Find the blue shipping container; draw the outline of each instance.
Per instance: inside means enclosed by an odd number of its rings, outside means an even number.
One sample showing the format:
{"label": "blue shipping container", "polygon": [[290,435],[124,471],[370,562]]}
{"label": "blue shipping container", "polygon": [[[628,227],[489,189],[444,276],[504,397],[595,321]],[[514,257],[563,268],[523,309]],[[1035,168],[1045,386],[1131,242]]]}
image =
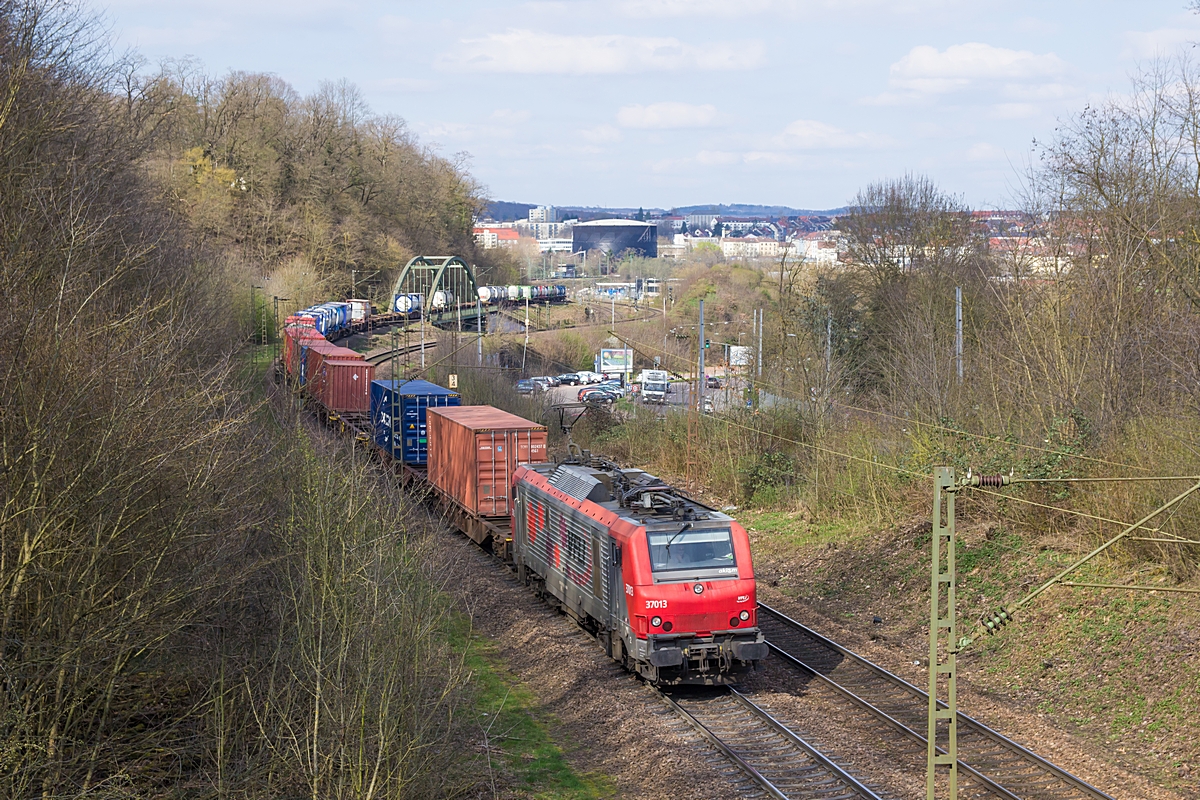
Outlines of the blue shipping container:
{"label": "blue shipping container", "polygon": [[371,385],[370,411],[376,445],[405,464],[424,465],[427,459],[426,409],[430,407],[461,406],[461,398],[458,393],[424,380],[395,381],[389,380],[374,380]]}

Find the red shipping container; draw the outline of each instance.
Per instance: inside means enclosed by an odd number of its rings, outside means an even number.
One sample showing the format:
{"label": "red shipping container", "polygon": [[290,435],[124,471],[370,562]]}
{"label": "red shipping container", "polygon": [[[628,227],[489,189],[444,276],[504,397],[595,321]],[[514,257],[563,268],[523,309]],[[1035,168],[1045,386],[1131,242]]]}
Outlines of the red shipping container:
{"label": "red shipping container", "polygon": [[286,369],[289,375],[295,377],[300,369],[299,359],[302,348],[314,341],[325,339],[315,329],[305,326],[289,326],[284,333],[284,357]]}
{"label": "red shipping container", "polygon": [[314,395],[328,411],[343,413],[369,413],[370,403],[370,386],[375,374],[375,366],[364,361],[329,357],[324,359],[320,373],[314,377]]}
{"label": "red shipping container", "polygon": [[347,348],[341,347],[322,338],[318,340],[307,340],[308,350],[306,369],[306,376],[319,374],[321,366],[326,360],[334,359],[363,362],[363,356]]}
{"label": "red shipping container", "polygon": [[323,339],[319,340],[310,340],[305,343],[307,347],[305,358],[307,362],[304,366],[304,381],[307,391],[315,397],[314,388],[312,384],[315,377],[319,375],[325,357],[334,353],[341,348]]}
{"label": "red shipping container", "polygon": [[498,517],[509,516],[513,474],[519,464],[547,462],[547,430],[545,426],[489,406],[432,407],[427,410],[428,461],[428,481],[474,517]]}

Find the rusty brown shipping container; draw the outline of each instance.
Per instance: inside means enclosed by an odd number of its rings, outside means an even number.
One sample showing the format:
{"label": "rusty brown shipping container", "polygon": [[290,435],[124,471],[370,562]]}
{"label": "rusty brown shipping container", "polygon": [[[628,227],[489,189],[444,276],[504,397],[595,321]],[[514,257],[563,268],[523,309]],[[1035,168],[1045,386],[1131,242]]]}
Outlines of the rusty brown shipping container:
{"label": "rusty brown shipping container", "polygon": [[326,357],[322,362],[320,375],[314,379],[314,395],[329,411],[347,413],[368,413],[370,406],[370,388],[375,372],[375,366],[362,360],[351,360],[342,358]]}
{"label": "rusty brown shipping container", "polygon": [[427,410],[428,452],[428,479],[437,489],[472,515],[479,517],[509,516],[513,474],[519,464],[547,462],[547,430],[545,426],[489,406],[434,407]]}

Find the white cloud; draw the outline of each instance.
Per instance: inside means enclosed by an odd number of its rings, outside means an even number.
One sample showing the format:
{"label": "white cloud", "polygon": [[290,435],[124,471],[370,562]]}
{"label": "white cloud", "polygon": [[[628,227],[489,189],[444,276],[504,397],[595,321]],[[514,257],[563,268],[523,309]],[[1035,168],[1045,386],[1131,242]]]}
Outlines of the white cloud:
{"label": "white cloud", "polygon": [[515,29],[481,38],[463,40],[460,48],[439,58],[438,65],[443,69],[454,71],[532,74],[612,74],[651,71],[697,70],[704,71],[750,69],[762,63],[765,50],[761,42],[719,42],[700,45],[686,44],[673,37],[637,37],[621,35],[575,36]]}
{"label": "white cloud", "polygon": [[622,16],[637,18],[670,18],[687,17],[692,18],[733,17],[744,18],[748,15],[765,13],[797,15],[810,15],[823,11],[834,11],[840,16],[856,12],[880,12],[909,14],[962,5],[961,0],[742,0],[734,4],[727,0],[624,0],[614,6]]}
{"label": "white cloud", "polygon": [[617,112],[617,122],[621,127],[643,129],[677,129],[710,127],[716,123],[718,116],[717,108],[711,104],[695,105],[674,101],[666,101],[647,105],[636,104],[623,107]]}
{"label": "white cloud", "polygon": [[736,153],[724,151],[703,150],[697,153],[695,159],[700,165],[711,166],[727,165],[737,163],[744,158]]}
{"label": "white cloud", "polygon": [[888,137],[860,132],[849,132],[820,121],[800,119],[788,124],[781,135],[775,137],[775,143],[782,148],[793,149],[836,149],[886,146],[892,142]]}
{"label": "white cloud", "polygon": [[1179,27],[1163,28],[1150,31],[1133,31],[1125,34],[1126,46],[1122,54],[1125,58],[1149,58],[1173,54],[1185,45],[1193,45],[1200,41],[1200,29],[1194,28],[1194,22],[1192,27]]}
{"label": "white cloud", "polygon": [[531,115],[529,111],[525,110],[516,110],[504,108],[494,110],[491,115],[491,119],[499,123],[508,124],[519,124],[528,121]]}
{"label": "white cloud", "polygon": [[596,144],[605,144],[620,141],[622,137],[620,130],[613,126],[607,124],[603,124],[592,128],[586,129],[582,129],[578,131],[579,136],[586,141]]}
{"label": "white cloud", "polygon": [[996,161],[1004,159],[1006,155],[1003,149],[989,143],[983,142],[979,142],[969,148],[966,152],[966,158],[970,161]]}
{"label": "white cloud", "polygon": [[1018,51],[975,42],[951,46],[942,52],[931,46],[917,46],[890,67],[889,83],[894,87],[918,94],[942,94],[966,89],[978,83],[1001,83],[1042,84],[1055,83],[1069,71],[1068,65],[1053,53],[1037,55],[1029,51]]}
{"label": "white cloud", "polygon": [[425,92],[435,90],[438,86],[434,81],[416,78],[404,78],[397,77],[393,78],[374,79],[363,82],[363,88],[372,91],[378,91],[382,93],[401,92]]}
{"label": "white cloud", "polygon": [[1032,103],[1000,103],[991,107],[990,114],[991,118],[1008,120],[1015,119],[1026,119],[1035,116],[1038,112],[1038,107]]}

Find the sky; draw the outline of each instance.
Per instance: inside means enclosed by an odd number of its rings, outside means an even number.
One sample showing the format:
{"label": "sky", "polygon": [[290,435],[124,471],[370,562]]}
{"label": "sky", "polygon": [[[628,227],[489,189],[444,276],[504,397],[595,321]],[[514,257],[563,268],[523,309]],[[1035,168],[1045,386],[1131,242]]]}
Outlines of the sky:
{"label": "sky", "polygon": [[974,208],[1012,208],[1037,141],[1046,142],[1088,104],[1100,104],[1129,92],[1132,78],[1157,58],[1196,57],[1200,18],[1184,0],[1011,0],[997,4],[970,0],[450,0],[415,2],[308,0],[112,0],[94,4],[120,46],[136,49],[150,64],[191,56],[217,77],[232,70],[274,73],[305,94],[324,81],[347,79],[358,86],[375,113],[400,115],[421,140],[447,156],[468,154],[468,168],[493,199],[540,204],[662,208],[709,203],[754,203],[820,209],[842,206],[873,181],[921,173]]}

